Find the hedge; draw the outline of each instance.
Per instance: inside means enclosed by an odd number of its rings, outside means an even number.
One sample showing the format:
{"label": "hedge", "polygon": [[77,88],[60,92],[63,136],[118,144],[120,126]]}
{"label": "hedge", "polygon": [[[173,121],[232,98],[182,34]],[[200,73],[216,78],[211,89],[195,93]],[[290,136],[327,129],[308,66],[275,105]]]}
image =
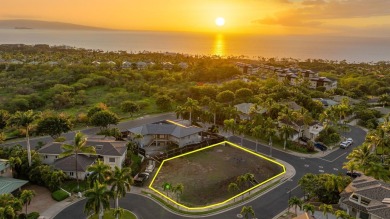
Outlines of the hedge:
{"label": "hedge", "polygon": [[69,197],[68,193],[65,193],[67,192],[60,190],[58,190],[52,193],[52,198],[57,201],[61,201]]}

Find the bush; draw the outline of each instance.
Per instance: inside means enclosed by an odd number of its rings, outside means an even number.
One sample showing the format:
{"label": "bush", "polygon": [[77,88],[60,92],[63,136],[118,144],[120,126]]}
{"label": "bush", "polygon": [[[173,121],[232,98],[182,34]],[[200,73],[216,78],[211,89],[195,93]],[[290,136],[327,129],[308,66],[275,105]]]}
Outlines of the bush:
{"label": "bush", "polygon": [[66,191],[60,190],[58,190],[52,193],[52,198],[57,201],[61,201],[69,197],[68,193],[64,192]]}
{"label": "bush", "polygon": [[56,138],[54,141],[55,142],[62,142],[66,141],[66,138],[61,136],[61,137]]}
{"label": "bush", "polygon": [[27,215],[27,219],[38,219],[40,215],[38,212],[32,212]]}

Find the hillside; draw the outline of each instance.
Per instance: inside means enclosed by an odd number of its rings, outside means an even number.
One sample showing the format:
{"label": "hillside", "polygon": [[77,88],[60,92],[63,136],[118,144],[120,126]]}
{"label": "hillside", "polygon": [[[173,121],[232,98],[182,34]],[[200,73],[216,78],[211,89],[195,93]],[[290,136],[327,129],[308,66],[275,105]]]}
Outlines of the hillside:
{"label": "hillside", "polygon": [[75,24],[59,22],[46,21],[32,20],[27,20],[18,19],[14,20],[0,20],[0,29],[45,29],[66,30],[109,30],[109,29],[97,27],[87,26]]}

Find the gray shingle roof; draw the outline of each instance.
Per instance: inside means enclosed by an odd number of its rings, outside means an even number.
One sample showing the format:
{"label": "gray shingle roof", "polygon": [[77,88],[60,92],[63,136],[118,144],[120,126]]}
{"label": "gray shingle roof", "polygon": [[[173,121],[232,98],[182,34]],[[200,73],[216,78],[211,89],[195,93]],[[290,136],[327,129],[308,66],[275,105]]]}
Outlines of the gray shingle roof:
{"label": "gray shingle roof", "polygon": [[390,217],[390,209],[388,206],[387,208],[383,208],[374,210],[371,210],[368,212],[379,217],[380,218],[385,219],[389,219]]}
{"label": "gray shingle roof", "polygon": [[[96,152],[98,155],[109,156],[122,156],[126,151],[126,142],[122,141],[114,141],[95,140],[91,141],[87,141],[86,145],[89,146],[93,146],[96,148],[96,146],[101,145],[101,149],[96,149]],[[64,144],[72,144],[72,142],[66,142],[60,143],[54,142],[38,150],[39,153],[44,154],[54,154],[58,155],[64,151],[60,147]]]}
{"label": "gray shingle roof", "polygon": [[160,134],[171,135],[175,137],[180,138],[184,137],[198,133],[202,131],[202,129],[197,127],[192,126],[188,127],[185,127],[173,124],[165,121],[160,121],[162,122],[148,124],[130,129],[128,129],[128,131],[135,134],[148,135],[156,135]]}
{"label": "gray shingle roof", "polygon": [[[75,161],[76,157],[76,155],[71,155],[66,157],[58,159],[54,162],[54,167],[63,171],[76,171]],[[94,163],[97,158],[95,157],[90,157],[85,155],[79,154],[78,157],[77,161],[78,165],[77,167],[78,171],[80,171],[85,172],[90,165]]]}
{"label": "gray shingle roof", "polygon": [[381,187],[374,187],[376,188],[364,189],[366,190],[356,191],[355,193],[373,200],[375,200],[381,201],[385,198],[390,198],[390,189],[385,188]]}

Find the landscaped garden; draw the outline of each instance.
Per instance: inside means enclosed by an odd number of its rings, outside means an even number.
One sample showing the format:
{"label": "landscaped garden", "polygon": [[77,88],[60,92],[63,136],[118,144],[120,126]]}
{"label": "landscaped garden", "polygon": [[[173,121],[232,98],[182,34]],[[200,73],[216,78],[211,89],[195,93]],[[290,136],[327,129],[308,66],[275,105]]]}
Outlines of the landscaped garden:
{"label": "landscaped garden", "polygon": [[243,192],[251,189],[263,182],[271,178],[284,173],[284,166],[259,155],[247,151],[236,145],[227,142],[222,143],[170,159],[163,162],[150,187],[167,196],[171,199],[187,207],[201,207],[213,205],[223,202]]}

